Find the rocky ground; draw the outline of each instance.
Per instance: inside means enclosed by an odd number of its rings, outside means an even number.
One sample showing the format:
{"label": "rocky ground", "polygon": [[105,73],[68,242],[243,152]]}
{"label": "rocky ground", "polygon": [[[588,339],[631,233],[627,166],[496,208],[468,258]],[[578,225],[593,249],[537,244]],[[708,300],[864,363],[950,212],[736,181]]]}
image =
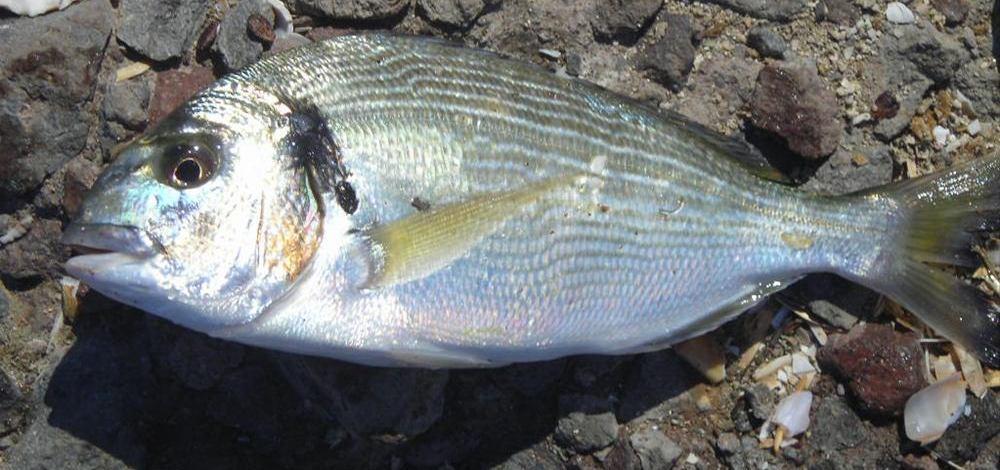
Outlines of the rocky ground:
{"label": "rocky ground", "polygon": [[[924,447],[905,438],[900,414],[904,401],[928,382],[926,360],[948,352],[946,344],[923,341],[897,307],[866,290],[829,276],[813,276],[712,335],[725,348],[728,378],[713,386],[671,350],[629,357],[580,357],[492,370],[442,371],[377,369],[280,354],[210,339],[89,293],[81,293],[78,309],[65,294],[60,265],[70,255],[56,240],[117,145],[127,141],[212,79],[296,42],[273,35],[277,14],[262,0],[83,0],[64,10],[29,19],[0,12],[0,344],[0,465],[12,468],[612,468],[942,468],[996,468],[1000,451],[1000,391],[992,388],[980,399],[969,392],[966,412],[939,442]],[[295,29],[311,41],[356,30],[382,29],[444,37],[527,60],[671,110],[755,145],[772,163],[813,192],[841,193],[920,174],[996,151],[1000,118],[999,40],[991,34],[1000,24],[1000,2],[981,0],[912,0],[902,7],[872,0],[290,0]],[[759,431],[775,405],[809,375],[812,381],[811,427],[778,455],[762,446]],[[981,269],[970,275],[988,283],[993,277]]]}

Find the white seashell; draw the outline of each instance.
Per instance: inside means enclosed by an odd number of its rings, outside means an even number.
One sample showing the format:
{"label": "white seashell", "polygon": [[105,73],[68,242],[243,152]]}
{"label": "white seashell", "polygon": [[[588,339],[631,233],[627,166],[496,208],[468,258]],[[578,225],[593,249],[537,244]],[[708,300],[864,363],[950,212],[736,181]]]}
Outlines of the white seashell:
{"label": "white seashell", "polygon": [[55,10],[63,10],[76,0],[0,0],[0,7],[5,8],[18,15],[25,15],[33,17]]}
{"label": "white seashell", "polygon": [[890,22],[896,24],[910,24],[915,21],[915,17],[912,11],[905,5],[899,2],[890,2],[886,8],[886,19]]}
{"label": "white seashell", "polygon": [[966,397],[965,390],[965,384],[960,374],[956,373],[945,379],[937,382],[917,392],[908,399],[904,409],[904,425],[906,434],[909,439],[925,444],[935,441],[940,438],[948,427],[959,419],[965,406]]}
{"label": "white seashell", "polygon": [[792,437],[802,433],[809,427],[809,414],[813,396],[811,392],[807,391],[799,391],[791,394],[780,401],[772,415],[771,422],[786,428],[785,437]]}

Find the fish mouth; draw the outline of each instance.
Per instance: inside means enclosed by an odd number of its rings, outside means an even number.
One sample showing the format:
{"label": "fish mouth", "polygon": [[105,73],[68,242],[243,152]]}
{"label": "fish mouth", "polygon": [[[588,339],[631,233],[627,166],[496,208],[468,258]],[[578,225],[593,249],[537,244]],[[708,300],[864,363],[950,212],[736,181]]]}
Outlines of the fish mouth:
{"label": "fish mouth", "polygon": [[61,239],[61,243],[71,247],[79,255],[70,259],[68,263],[78,262],[84,259],[91,261],[96,261],[98,257],[110,259],[130,259],[134,260],[151,257],[163,251],[162,246],[148,235],[144,230],[132,226],[97,223],[72,223],[65,230]]}

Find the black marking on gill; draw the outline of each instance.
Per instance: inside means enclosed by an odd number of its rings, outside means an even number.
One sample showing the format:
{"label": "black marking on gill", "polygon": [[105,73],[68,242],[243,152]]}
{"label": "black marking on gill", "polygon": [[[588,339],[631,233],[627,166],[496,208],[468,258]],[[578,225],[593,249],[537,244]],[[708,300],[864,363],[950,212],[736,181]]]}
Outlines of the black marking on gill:
{"label": "black marking on gill", "polygon": [[319,193],[333,194],[339,206],[348,214],[353,214],[357,210],[359,203],[355,190],[348,180],[350,173],[344,166],[339,148],[321,113],[314,106],[291,106],[293,111],[288,117],[291,130],[288,147],[294,159],[294,164],[306,168]]}
{"label": "black marking on gill", "polygon": [[416,196],[411,199],[410,203],[412,207],[414,207],[417,211],[422,212],[430,210],[431,206],[430,203],[422,199],[418,196]]}

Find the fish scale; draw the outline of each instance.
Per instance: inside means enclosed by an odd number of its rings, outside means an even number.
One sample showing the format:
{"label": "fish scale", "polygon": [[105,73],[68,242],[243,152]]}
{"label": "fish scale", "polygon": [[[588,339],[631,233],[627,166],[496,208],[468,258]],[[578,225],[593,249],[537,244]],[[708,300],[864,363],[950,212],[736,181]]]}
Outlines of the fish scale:
{"label": "fish scale", "polygon": [[[190,255],[189,265],[171,259],[171,242],[184,234],[154,234],[164,241],[165,253],[142,253],[172,268],[121,269],[121,256],[75,257],[67,267],[110,296],[223,339],[374,365],[485,367],[573,354],[646,352],[709,330],[809,272],[834,272],[898,299],[932,326],[987,358],[996,357],[995,308],[972,289],[919,263],[948,259],[959,235],[953,228],[984,216],[973,210],[997,208],[995,193],[987,190],[1000,172],[996,159],[960,167],[925,180],[843,197],[817,197],[760,176],[769,173],[727,138],[669,112],[657,111],[577,79],[559,76],[525,63],[435,40],[374,34],[343,36],[286,51],[227,76],[193,98],[168,122],[126,151],[129,161],[160,161],[158,142],[208,132],[224,154],[218,178],[207,177],[203,189],[167,191],[190,206],[147,208],[149,218],[158,212],[217,211],[224,194],[230,218],[238,220],[246,206],[242,199],[268,200],[268,187],[245,187],[239,175],[254,166],[285,187],[280,207],[309,208],[300,198],[317,198],[322,211],[321,241],[315,250],[299,246],[296,234],[270,227],[282,218],[289,228],[312,225],[296,219],[303,211],[251,221],[309,263],[302,270],[228,264]],[[133,292],[123,285],[147,286],[169,278],[173,286],[194,275],[239,279],[240,292],[258,292],[250,312],[190,288],[184,303],[155,286]],[[77,225],[113,222],[100,193],[136,191],[119,175],[98,183],[91,203],[95,209]],[[205,252],[214,246],[245,246],[255,254],[269,251],[240,228],[204,236]],[[70,229],[69,243],[110,246]],[[127,229],[146,230],[133,216]],[[956,317],[942,310],[977,312]]]}

